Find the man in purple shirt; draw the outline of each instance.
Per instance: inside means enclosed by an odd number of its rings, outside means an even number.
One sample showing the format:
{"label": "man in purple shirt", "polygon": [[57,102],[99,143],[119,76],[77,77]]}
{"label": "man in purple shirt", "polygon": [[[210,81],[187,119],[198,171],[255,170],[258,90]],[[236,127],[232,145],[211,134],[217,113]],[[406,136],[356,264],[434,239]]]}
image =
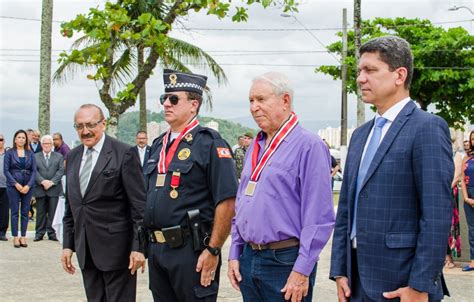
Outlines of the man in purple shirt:
{"label": "man in purple shirt", "polygon": [[236,200],[236,215],[232,223],[232,244],[230,250],[228,276],[233,287],[241,291],[245,301],[311,301],[318,259],[333,230],[335,218],[332,200],[330,174],[330,154],[322,139],[299,126],[297,115],[293,111],[292,99],[293,91],[286,76],[279,73],[269,72],[254,79],[249,94],[251,114],[261,130],[247,151]]}
{"label": "man in purple shirt", "polygon": [[54,152],[58,152],[58,153],[62,154],[63,157],[66,162],[66,157],[68,153],[70,150],[69,146],[65,143],[64,144],[63,138],[61,133],[57,132],[53,134]]}

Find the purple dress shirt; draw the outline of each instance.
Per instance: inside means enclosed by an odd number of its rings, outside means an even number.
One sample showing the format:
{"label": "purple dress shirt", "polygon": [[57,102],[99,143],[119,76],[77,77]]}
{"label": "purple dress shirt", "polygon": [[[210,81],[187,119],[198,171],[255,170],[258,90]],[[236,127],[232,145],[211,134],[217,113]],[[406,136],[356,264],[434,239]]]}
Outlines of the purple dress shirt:
{"label": "purple dress shirt", "polygon": [[[246,242],[252,242],[258,244],[265,244],[295,237],[300,240],[299,255],[292,269],[307,276],[311,273],[323,248],[326,244],[334,227],[335,217],[332,196],[330,171],[331,163],[329,152],[327,147],[319,137],[297,125],[281,144],[270,159],[262,173],[252,197],[245,195],[245,189],[249,181],[251,173],[251,158],[253,151],[253,142],[247,151],[236,201],[236,215],[232,222],[232,242],[229,259],[238,260]],[[265,140],[264,136],[259,142],[260,147],[259,158],[263,155]]]}
{"label": "purple dress shirt", "polygon": [[64,159],[66,160],[66,157],[68,153],[70,150],[69,146],[65,143],[63,142],[59,148],[54,148],[54,152],[56,152],[62,154]]}

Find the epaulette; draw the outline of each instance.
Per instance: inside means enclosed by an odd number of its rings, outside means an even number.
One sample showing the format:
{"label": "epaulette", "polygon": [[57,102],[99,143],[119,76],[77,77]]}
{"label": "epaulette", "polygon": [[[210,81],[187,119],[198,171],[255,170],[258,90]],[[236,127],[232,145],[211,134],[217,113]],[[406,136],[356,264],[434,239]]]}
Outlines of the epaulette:
{"label": "epaulette", "polygon": [[206,127],[201,126],[199,132],[205,132],[209,134],[214,139],[222,139],[220,133],[213,129]]}
{"label": "epaulette", "polygon": [[162,140],[165,135],[166,135],[167,131],[164,132],[156,138],[153,140],[152,145],[152,146],[156,145],[154,144]]}

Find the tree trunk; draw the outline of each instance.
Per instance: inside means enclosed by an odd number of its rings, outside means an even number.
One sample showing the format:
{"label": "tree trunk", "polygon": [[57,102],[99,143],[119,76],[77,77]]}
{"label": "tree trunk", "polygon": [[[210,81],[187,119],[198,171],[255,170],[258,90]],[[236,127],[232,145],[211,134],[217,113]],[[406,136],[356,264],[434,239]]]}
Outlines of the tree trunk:
{"label": "tree trunk", "polygon": [[[355,61],[356,72],[358,67],[358,63],[360,56],[359,50],[361,46],[361,0],[354,0],[354,35],[355,55],[356,63]],[[361,126],[365,121],[365,104],[362,102],[359,89],[357,89],[357,127]]]}
{"label": "tree trunk", "polygon": [[[140,91],[139,96],[139,127],[140,131],[146,131],[147,129],[147,117],[146,100],[147,102],[146,93],[146,83],[144,83]],[[140,45],[137,49],[138,55],[138,67],[139,73],[141,69],[142,70],[144,62],[144,47]]]}
{"label": "tree trunk", "polygon": [[39,97],[38,127],[38,128],[43,135],[50,133],[50,100],[51,78],[51,46],[52,26],[53,4],[53,0],[42,0],[42,7],[41,30],[40,62],[40,74]]}
{"label": "tree trunk", "polygon": [[107,126],[106,133],[110,136],[114,138],[117,138],[118,122],[118,120],[120,115],[117,111],[113,110],[109,110],[110,116],[107,122]]}

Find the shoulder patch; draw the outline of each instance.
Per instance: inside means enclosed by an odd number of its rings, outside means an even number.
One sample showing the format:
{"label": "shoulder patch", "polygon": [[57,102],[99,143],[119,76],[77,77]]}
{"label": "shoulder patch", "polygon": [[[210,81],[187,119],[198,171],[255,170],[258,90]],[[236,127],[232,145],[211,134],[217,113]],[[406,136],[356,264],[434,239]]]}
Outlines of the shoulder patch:
{"label": "shoulder patch", "polygon": [[232,155],[229,149],[229,148],[222,147],[218,147],[217,149],[217,153],[219,158],[232,158]]}

